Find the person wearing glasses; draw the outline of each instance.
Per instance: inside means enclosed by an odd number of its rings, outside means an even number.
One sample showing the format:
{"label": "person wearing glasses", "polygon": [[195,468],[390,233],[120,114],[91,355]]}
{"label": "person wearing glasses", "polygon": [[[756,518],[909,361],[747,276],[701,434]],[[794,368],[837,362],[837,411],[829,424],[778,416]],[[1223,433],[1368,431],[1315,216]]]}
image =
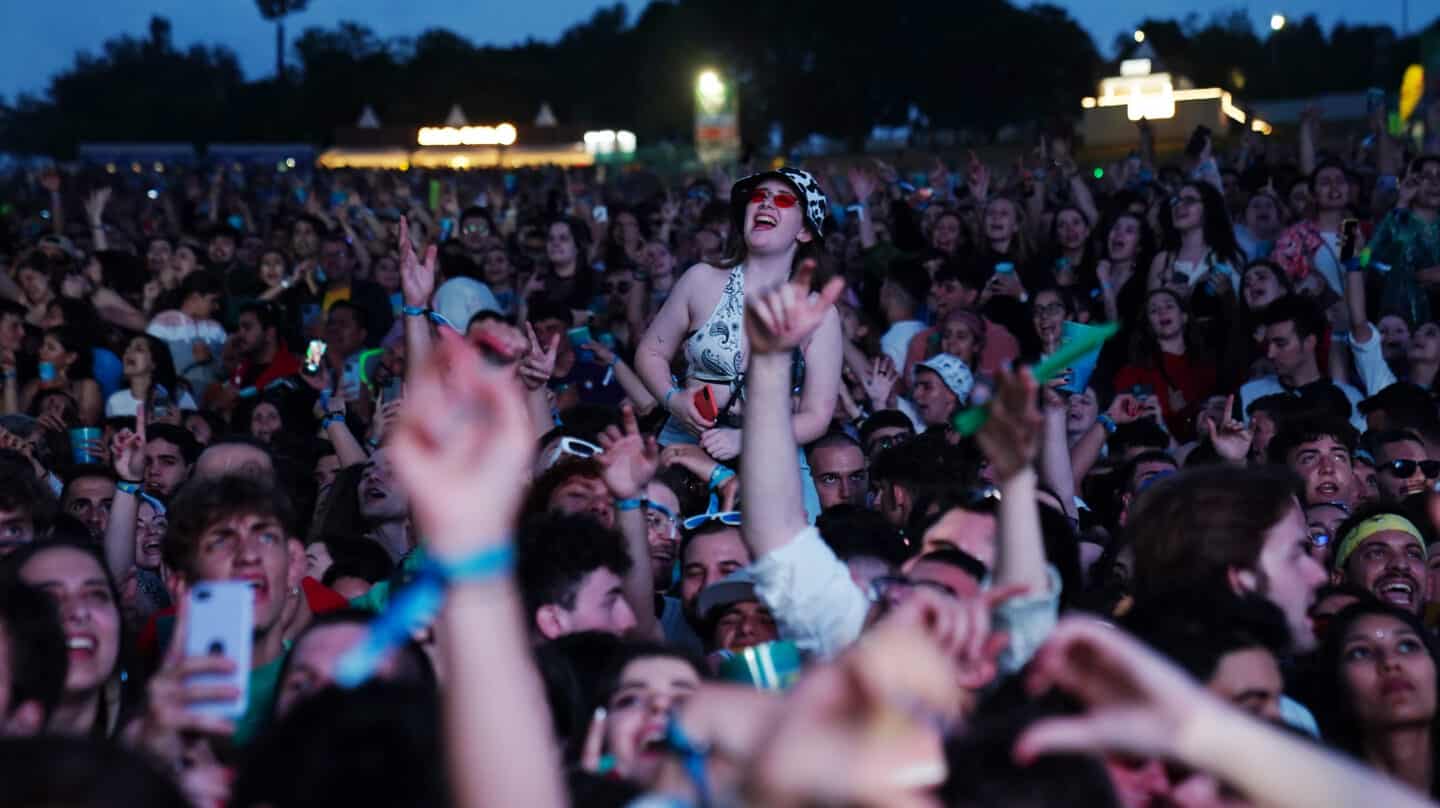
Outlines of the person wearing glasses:
{"label": "person wearing glasses", "polygon": [[[702,263],[681,275],[639,345],[636,357],[637,371],[653,395],[669,410],[671,416],[661,436],[660,443],[697,442],[718,460],[727,461],[741,454],[740,405],[747,386],[749,355],[742,323],[748,290],[765,289],[786,281],[803,260],[820,255],[828,203],[814,175],[788,167],[744,177],[733,186],[730,198],[731,243],[726,258],[716,266]],[[794,349],[803,357],[803,373],[798,373],[799,406],[790,408],[795,440],[802,446],[822,436],[830,425],[839,392],[842,340],[839,316],[828,310],[822,324]],[[671,375],[671,361],[682,351],[687,369],[678,383]],[[696,397],[707,386],[714,403],[715,413],[704,412]],[[809,485],[802,495],[812,503],[809,512],[818,512],[818,499]]]}
{"label": "person wearing glasses", "polygon": [[1338,528],[1331,559],[1331,583],[1351,585],[1370,593],[1380,601],[1414,614],[1422,614],[1430,598],[1427,563],[1430,538],[1423,520],[1416,521],[1404,510],[1395,504],[1381,504],[1360,507]]}
{"label": "person wearing glasses", "polygon": [[1440,462],[1430,458],[1422,438],[1415,432],[1408,430],[1388,430],[1367,439],[1367,444],[1375,447],[1375,453],[1380,491],[1385,499],[1395,501],[1402,500],[1411,495],[1429,490],[1440,476]]}
{"label": "person wearing glasses", "polygon": [[1160,216],[1163,249],[1151,262],[1148,284],[1149,289],[1165,287],[1181,290],[1187,295],[1202,283],[1217,281],[1223,274],[1232,290],[1240,287],[1240,281],[1236,268],[1244,265],[1243,254],[1238,246],[1223,196],[1214,186],[1205,181],[1193,180],[1184,184],[1162,209]]}
{"label": "person wearing glasses", "polygon": [[1340,526],[1351,514],[1351,508],[1342,502],[1327,502],[1307,506],[1304,511],[1308,532],[1312,543],[1311,552],[1315,558],[1328,568]]}

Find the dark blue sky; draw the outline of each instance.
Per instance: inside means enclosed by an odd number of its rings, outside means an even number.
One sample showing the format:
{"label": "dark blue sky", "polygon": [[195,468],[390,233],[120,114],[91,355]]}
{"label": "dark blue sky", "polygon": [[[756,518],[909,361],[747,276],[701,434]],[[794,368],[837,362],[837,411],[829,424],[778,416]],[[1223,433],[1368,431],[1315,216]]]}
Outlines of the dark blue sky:
{"label": "dark blue sky", "polygon": [[[51,75],[71,63],[76,50],[97,50],[106,38],[120,32],[143,34],[150,15],[158,13],[172,20],[176,42],[185,45],[200,42],[224,44],[237,52],[248,78],[273,72],[274,27],[262,21],[252,0],[60,0],[21,4],[20,0],[0,0],[0,95],[12,99],[19,91],[43,91]],[[447,27],[480,43],[511,44],[530,36],[550,40],[570,25],[587,17],[600,3],[590,0],[311,0],[310,10],[293,18],[287,28],[292,33],[310,25],[329,26],[342,19],[361,21],[385,37],[413,35],[431,27]],[[1105,54],[1114,36],[1147,15],[1176,18],[1194,10],[1206,17],[1218,10],[1246,7],[1261,27],[1276,10],[1296,18],[1315,12],[1327,28],[1336,22],[1400,24],[1402,0],[1289,0],[1230,0],[1050,0],[1068,9],[1090,32]],[[1434,0],[1410,0],[1412,29],[1434,14]],[[648,0],[626,0],[634,18]]]}

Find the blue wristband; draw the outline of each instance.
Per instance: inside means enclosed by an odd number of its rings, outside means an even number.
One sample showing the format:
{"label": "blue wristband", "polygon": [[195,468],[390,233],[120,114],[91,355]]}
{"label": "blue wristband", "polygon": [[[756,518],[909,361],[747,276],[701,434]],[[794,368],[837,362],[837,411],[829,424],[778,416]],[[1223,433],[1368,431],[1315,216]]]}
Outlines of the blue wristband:
{"label": "blue wristband", "polygon": [[116,481],[116,489],[124,493],[132,495],[138,495],[142,488],[142,484],[138,482],[123,480]]}
{"label": "blue wristband", "polygon": [[514,544],[507,540],[501,544],[481,550],[453,561],[445,561],[431,555],[427,565],[435,570],[446,583],[483,581],[508,572],[515,566]]}
{"label": "blue wristband", "polygon": [[644,501],[640,498],[630,498],[628,499],[617,499],[614,504],[617,511],[631,511],[640,509]]}
{"label": "blue wristband", "polygon": [[1113,434],[1117,431],[1118,427],[1112,418],[1106,414],[1103,413],[1097,416],[1097,421],[1105,430],[1109,434]]}
{"label": "blue wristband", "polygon": [[334,423],[345,423],[345,416],[341,413],[328,413],[321,419],[321,428],[327,428]]}
{"label": "blue wristband", "polygon": [[735,476],[735,472],[724,464],[720,464],[711,472],[707,486],[709,490],[715,490],[722,486],[729,480]]}
{"label": "blue wristband", "polygon": [[665,395],[663,400],[664,406],[668,409],[671,397],[675,394],[681,391],[681,387],[672,387]]}
{"label": "blue wristband", "polygon": [[402,307],[402,315],[414,317],[423,317],[428,315],[429,309],[423,307],[407,306]]}

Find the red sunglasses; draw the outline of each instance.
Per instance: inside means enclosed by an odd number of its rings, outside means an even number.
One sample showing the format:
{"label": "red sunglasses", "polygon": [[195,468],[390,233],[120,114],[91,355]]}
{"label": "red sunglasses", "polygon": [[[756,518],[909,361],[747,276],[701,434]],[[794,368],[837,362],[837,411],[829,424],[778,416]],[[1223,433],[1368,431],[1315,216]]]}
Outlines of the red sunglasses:
{"label": "red sunglasses", "polygon": [[750,196],[750,203],[759,204],[769,201],[777,208],[790,208],[795,206],[799,200],[795,195],[786,192],[772,193],[762,188],[756,188]]}

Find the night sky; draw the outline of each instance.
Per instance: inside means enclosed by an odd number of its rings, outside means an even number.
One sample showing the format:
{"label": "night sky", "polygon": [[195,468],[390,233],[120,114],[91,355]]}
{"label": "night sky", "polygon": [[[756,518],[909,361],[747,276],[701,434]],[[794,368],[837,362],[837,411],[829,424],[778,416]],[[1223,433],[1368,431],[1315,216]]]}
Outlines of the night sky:
{"label": "night sky", "polygon": [[[106,38],[122,32],[143,36],[150,16],[158,13],[171,19],[176,42],[183,47],[199,42],[225,45],[237,52],[248,79],[273,73],[274,28],[260,18],[253,0],[54,0],[40,3],[0,0],[0,96],[10,99],[18,93],[44,91],[50,76],[72,63],[76,50],[97,51]],[[310,9],[288,20],[287,36],[312,25],[332,26],[341,19],[361,21],[383,37],[413,35],[432,27],[447,27],[479,43],[512,44],[531,36],[543,40],[555,39],[566,27],[587,18],[599,4],[594,0],[346,0],[311,0]],[[1180,16],[1197,9],[1204,19],[1215,11],[1245,6],[1261,31],[1272,12],[1281,12],[1295,20],[1314,12],[1327,29],[1338,21],[1400,25],[1402,0],[1361,3],[1350,0],[1301,0],[1292,7],[1281,2],[1217,0],[1053,0],[1067,9],[1090,31],[1102,53],[1109,54],[1112,40],[1147,15],[1160,18]],[[1410,0],[1410,28],[1419,29],[1433,12],[1432,0]],[[647,0],[626,0],[633,20]]]}

